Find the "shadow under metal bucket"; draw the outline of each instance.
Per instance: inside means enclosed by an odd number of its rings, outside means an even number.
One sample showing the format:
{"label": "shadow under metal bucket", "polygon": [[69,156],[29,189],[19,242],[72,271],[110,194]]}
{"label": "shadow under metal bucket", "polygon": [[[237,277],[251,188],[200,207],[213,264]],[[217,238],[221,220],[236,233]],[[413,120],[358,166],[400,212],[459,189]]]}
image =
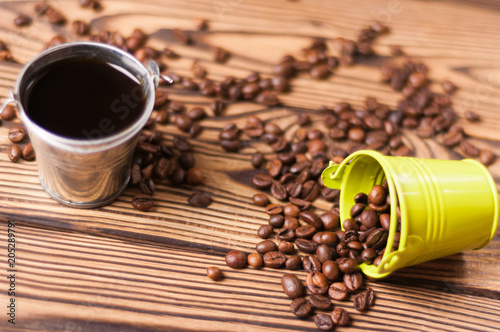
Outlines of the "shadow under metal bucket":
{"label": "shadow under metal bucket", "polygon": [[[132,160],[139,133],[150,117],[154,104],[155,92],[159,79],[158,68],[155,63],[151,64],[149,70],[131,55],[113,46],[89,42],[79,42],[61,45],[47,50],[36,57],[25,66],[18,77],[11,99],[4,104],[15,102],[19,109],[20,118],[27,130],[36,153],[40,180],[43,187],[51,197],[68,206],[80,208],[90,208],[105,205],[116,199],[126,187],[129,180]],[[45,128],[32,119],[26,105],[25,95],[36,76],[46,67],[58,61],[72,58],[79,59],[94,59],[101,60],[140,83],[144,107],[136,117],[128,126],[105,135],[98,134],[94,131],[85,138],[76,138],[60,135]],[[51,109],[43,109],[44,113],[50,114]],[[52,98],[57,99],[57,90]]]}

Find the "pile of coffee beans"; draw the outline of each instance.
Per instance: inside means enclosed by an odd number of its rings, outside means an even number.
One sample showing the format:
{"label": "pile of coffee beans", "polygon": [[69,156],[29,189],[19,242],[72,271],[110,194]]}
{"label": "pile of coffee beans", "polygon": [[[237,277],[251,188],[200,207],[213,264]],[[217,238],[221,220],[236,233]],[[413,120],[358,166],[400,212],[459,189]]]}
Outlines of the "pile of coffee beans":
{"label": "pile of coffee beans", "polygon": [[[332,300],[343,301],[352,298],[353,307],[358,311],[364,311],[375,304],[375,291],[369,287],[362,291],[364,277],[359,267],[361,263],[378,265],[384,254],[387,244],[388,233],[390,229],[390,210],[391,200],[386,181],[380,185],[376,185],[367,193],[359,193],[353,197],[353,204],[350,210],[350,217],[342,222],[344,230],[340,229],[340,220],[338,203],[330,210],[318,216],[312,209],[310,205],[304,209],[295,204],[269,204],[270,200],[265,194],[259,193],[254,195],[253,200],[256,205],[265,207],[265,211],[269,214],[269,222],[258,228],[257,235],[263,240],[256,245],[255,252],[248,255],[240,250],[233,250],[226,254],[226,265],[237,270],[246,267],[260,268],[265,267],[292,270],[304,270],[308,272],[304,283],[294,273],[286,273],[282,276],[281,285],[286,295],[292,299],[290,308],[292,313],[299,318],[306,318],[316,312],[314,320],[319,329],[330,330],[337,326],[347,326],[351,321],[348,311],[343,308],[336,308],[332,311]],[[400,214],[392,247],[397,250],[399,243]]]}

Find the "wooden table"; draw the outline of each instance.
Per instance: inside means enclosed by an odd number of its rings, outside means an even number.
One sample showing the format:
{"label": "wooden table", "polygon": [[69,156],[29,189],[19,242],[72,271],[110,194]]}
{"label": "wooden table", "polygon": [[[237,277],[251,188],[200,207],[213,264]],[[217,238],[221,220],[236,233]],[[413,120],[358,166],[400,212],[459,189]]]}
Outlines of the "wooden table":
{"label": "wooden table", "polygon": [[[225,153],[218,144],[218,132],[229,120],[243,128],[247,114],[257,114],[263,119],[277,122],[291,136],[296,128],[296,113],[309,112],[317,125],[322,119],[316,111],[320,105],[331,106],[342,100],[360,108],[366,96],[373,96],[395,108],[399,95],[379,82],[379,66],[389,58],[390,45],[400,45],[409,58],[425,62],[436,85],[444,79],[452,80],[460,88],[452,98],[458,115],[470,110],[480,114],[482,121],[474,123],[459,119],[471,141],[500,155],[500,92],[500,39],[499,34],[500,4],[487,1],[423,1],[413,0],[341,1],[183,0],[103,1],[103,11],[80,8],[77,0],[51,2],[71,21],[81,19],[91,23],[92,30],[118,31],[126,37],[136,26],[153,35],[148,44],[159,49],[169,46],[181,55],[180,59],[166,61],[175,73],[190,76],[193,60],[197,59],[209,71],[209,77],[218,80],[228,75],[244,78],[253,71],[270,74],[273,66],[284,54],[297,54],[315,38],[354,38],[357,32],[375,19],[390,25],[391,32],[378,38],[373,45],[380,57],[340,69],[327,81],[315,81],[305,75],[293,80],[291,93],[280,95],[283,106],[271,108],[248,102],[231,104],[222,116],[203,119],[204,133],[192,141],[197,165],[202,166],[206,182],[198,187],[160,185],[155,194],[156,206],[151,212],[138,212],[131,207],[130,200],[138,189],[129,189],[114,203],[98,209],[80,210],[65,207],[50,199],[39,184],[36,162],[11,163],[6,156],[8,146],[7,131],[13,124],[6,122],[0,128],[0,221],[2,268],[0,281],[1,331],[49,330],[54,331],[312,331],[316,329],[311,319],[299,320],[290,313],[289,302],[279,283],[284,270],[262,269],[231,270],[225,266],[224,255],[234,247],[251,253],[257,242],[256,229],[268,220],[263,209],[252,204],[251,199],[256,190],[249,185],[251,154],[258,149],[271,156],[271,151],[263,145],[253,144],[234,154]],[[500,238],[497,233],[491,243],[480,251],[470,251],[403,269],[383,280],[367,282],[377,293],[376,306],[365,313],[356,312],[349,301],[334,304],[348,310],[353,316],[352,326],[338,331],[498,331],[500,324]],[[70,26],[56,27],[35,15],[32,1],[5,1],[0,4],[0,39],[9,46],[15,59],[23,64],[42,51],[46,42],[58,32],[69,40],[78,40]],[[437,138],[420,140],[412,130],[405,130],[405,137],[418,156],[451,159],[461,159],[460,149],[446,149]],[[16,308],[15,325],[8,323],[9,287],[7,257],[7,221],[15,225],[16,252],[15,293]],[[5,97],[23,65],[3,61],[0,65],[0,96]],[[165,88],[173,99],[207,107],[211,99],[177,88]],[[195,189],[209,191],[215,202],[206,209],[188,206],[187,198]],[[211,46],[221,46],[233,55],[225,65],[212,62]],[[192,32],[196,42],[192,45],[181,45],[171,32],[176,28]],[[214,282],[206,277],[206,267],[218,265],[226,275],[223,281]],[[11,23],[20,12],[30,15],[34,20],[30,27],[18,28]],[[210,22],[208,31],[194,31],[194,19],[204,17]],[[174,125],[159,126],[168,140],[181,133]],[[499,187],[500,169],[498,162],[488,167]],[[328,209],[330,204],[318,199],[314,205],[319,211]],[[298,274],[303,280],[306,274],[301,270]]]}

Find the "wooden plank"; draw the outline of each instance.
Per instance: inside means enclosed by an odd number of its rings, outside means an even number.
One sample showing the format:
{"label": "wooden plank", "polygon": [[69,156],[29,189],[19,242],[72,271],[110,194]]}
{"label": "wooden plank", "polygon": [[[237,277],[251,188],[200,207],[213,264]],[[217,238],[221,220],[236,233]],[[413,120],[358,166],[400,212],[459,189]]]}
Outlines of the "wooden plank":
{"label": "wooden plank", "polygon": [[[394,108],[400,96],[379,82],[381,63],[402,63],[407,57],[391,59],[388,52],[391,45],[400,45],[409,58],[427,63],[435,90],[443,79],[451,79],[460,88],[452,98],[460,121],[473,143],[500,156],[499,78],[500,38],[497,29],[500,6],[486,1],[340,1],[186,0],[104,1],[105,10],[97,12],[79,7],[76,0],[51,1],[69,20],[82,19],[91,23],[93,31],[112,30],[127,36],[136,26],[153,35],[147,44],[160,50],[168,46],[183,56],[177,60],[163,60],[177,73],[190,77],[192,61],[197,60],[208,70],[208,78],[220,80],[229,75],[242,78],[255,71],[270,75],[274,64],[285,54],[299,56],[300,50],[317,38],[355,37],[355,33],[375,18],[387,23],[392,31],[376,40],[374,47],[380,57],[364,60],[352,67],[341,68],[327,81],[315,81],[305,74],[292,80],[292,93],[279,95],[284,106],[269,108],[249,102],[231,104],[222,116],[206,118],[200,122],[205,129],[199,137],[192,139],[197,166],[202,166],[206,182],[199,186],[159,184],[154,197],[157,204],[151,212],[140,212],[131,207],[130,200],[139,190],[130,187],[115,203],[99,209],[78,210],[65,207],[50,199],[38,182],[36,162],[11,163],[6,156],[8,146],[7,131],[15,124],[5,121],[0,128],[0,216],[17,222],[19,228],[20,258],[20,298],[19,320],[25,329],[54,330],[102,330],[111,331],[154,330],[241,331],[315,330],[313,322],[295,319],[288,310],[289,302],[278,283],[283,271],[248,269],[236,271],[224,268],[223,255],[234,247],[250,253],[258,241],[255,232],[260,225],[267,222],[267,214],[250,202],[255,191],[248,182],[254,171],[250,164],[251,154],[259,149],[270,158],[273,154],[269,146],[251,141],[237,154],[226,154],[218,144],[219,130],[230,121],[242,128],[250,114],[277,123],[289,139],[297,129],[296,118],[297,113],[310,113],[315,127],[326,131],[317,107],[346,101],[360,109],[366,96],[374,96]],[[500,240],[498,231],[492,242],[481,251],[471,251],[401,270],[385,280],[368,283],[380,295],[376,306],[366,314],[357,314],[348,303],[338,303],[353,312],[355,323],[351,330],[494,331],[499,323],[500,272],[498,254]],[[55,27],[33,13],[34,1],[12,1],[0,3],[0,39],[8,44],[19,64],[0,62],[0,101],[6,97],[24,63],[43,50],[48,39],[57,34],[63,35],[70,41],[83,40],[66,27]],[[440,137],[422,140],[411,130],[404,130],[404,140],[420,158],[462,159],[460,148],[448,149],[440,145]],[[172,99],[186,102],[187,107],[201,106],[208,110],[210,99],[177,87],[163,88]],[[186,203],[193,190],[209,191],[215,202],[206,209],[193,208]],[[210,282],[205,275],[207,265],[223,266],[227,278],[219,283]],[[213,63],[212,46],[225,47],[233,54],[226,64]],[[195,40],[195,45],[181,45],[172,33],[176,27],[188,31]],[[35,18],[31,27],[17,28],[11,23],[18,13],[26,13]],[[157,127],[168,141],[182,133],[172,124]],[[209,19],[210,29],[203,32],[193,30],[196,16]],[[477,112],[483,120],[474,124],[461,118],[466,110]],[[497,162],[488,168],[500,190],[500,168]],[[318,199],[314,205],[317,212],[327,210],[331,204]],[[5,224],[2,220],[0,231],[5,234]],[[2,319],[0,329],[9,328]],[[7,280],[0,278],[3,290]]]}
{"label": "wooden plank", "polygon": [[[77,327],[87,330],[126,331],[142,330],[265,331],[292,330],[315,331],[312,319],[298,320],[289,311],[289,300],[281,290],[280,279],[283,271],[274,269],[257,269],[232,270],[224,266],[224,255],[182,245],[150,245],[93,236],[34,228],[17,223],[16,229],[18,269],[17,285],[18,319],[22,327],[44,330],[72,330]],[[500,321],[498,314],[499,262],[481,260],[474,251],[401,270],[386,280],[366,283],[377,293],[376,305],[365,314],[354,311],[351,301],[335,302],[335,306],[346,308],[353,315],[353,325],[347,330],[355,331],[383,329],[387,331],[418,330],[462,331],[495,331]],[[206,268],[211,265],[222,267],[225,277],[220,283],[206,278]],[[493,257],[500,244],[497,238],[492,245],[477,254]],[[0,233],[6,234],[6,224],[0,224]],[[0,285],[5,290],[8,282],[2,277]],[[297,275],[304,280],[306,273],[300,270]],[[4,240],[1,251],[6,252]],[[0,326],[6,327],[5,322],[1,320]]]}

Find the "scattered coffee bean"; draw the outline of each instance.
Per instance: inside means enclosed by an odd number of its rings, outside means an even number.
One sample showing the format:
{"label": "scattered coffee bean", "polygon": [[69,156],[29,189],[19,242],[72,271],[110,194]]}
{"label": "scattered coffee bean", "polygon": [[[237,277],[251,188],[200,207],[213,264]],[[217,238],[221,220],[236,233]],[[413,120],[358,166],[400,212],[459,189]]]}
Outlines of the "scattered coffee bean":
{"label": "scattered coffee bean", "polygon": [[483,165],[488,166],[489,166],[495,162],[496,158],[496,156],[489,150],[485,150],[485,149],[481,151],[479,155],[479,160]]}
{"label": "scattered coffee bean", "polygon": [[318,294],[312,294],[309,299],[309,301],[312,307],[318,309],[322,310],[326,310],[330,309],[331,305],[331,302],[329,298],[325,296]]}
{"label": "scattered coffee bean", "polygon": [[302,298],[295,298],[291,303],[291,310],[294,315],[300,318],[302,318],[306,317],[310,314],[312,310],[312,306],[311,305],[306,299]]}
{"label": "scattered coffee bean", "polygon": [[239,250],[233,250],[229,252],[225,255],[225,257],[226,265],[230,267],[235,269],[239,269],[243,268],[247,266],[247,255],[243,252]]}
{"label": "scattered coffee bean", "polygon": [[259,268],[263,267],[264,264],[262,256],[258,253],[252,253],[248,255],[247,260],[248,265],[254,268]]}
{"label": "scattered coffee bean", "polygon": [[22,158],[27,161],[34,161],[36,157],[35,154],[35,152],[31,143],[27,143],[22,149]]}
{"label": "scattered coffee bean", "polygon": [[149,210],[153,207],[154,203],[152,197],[148,195],[142,194],[134,197],[131,202],[133,207],[138,210],[143,211],[147,211]]}
{"label": "scattered coffee bean", "polygon": [[14,143],[18,143],[22,141],[26,136],[26,132],[25,132],[24,128],[23,128],[19,126],[15,126],[10,129],[8,135],[9,140]]}
{"label": "scattered coffee bean", "polygon": [[9,147],[7,152],[9,159],[13,162],[17,162],[21,159],[22,155],[22,153],[21,148],[17,145],[13,145]]}
{"label": "scattered coffee bean", "polygon": [[286,269],[290,270],[294,270],[299,269],[302,265],[302,261],[299,255],[292,255],[290,256],[289,256],[285,263]]}
{"label": "scattered coffee bean", "polygon": [[356,310],[360,311],[364,311],[366,310],[368,306],[367,301],[365,294],[357,294],[353,299],[353,305]]}
{"label": "scattered coffee bean", "polygon": [[328,295],[333,299],[340,301],[344,300],[347,298],[348,294],[348,290],[346,286],[343,282],[335,282],[330,285],[328,292]]}
{"label": "scattered coffee bean", "polygon": [[191,206],[198,207],[205,207],[209,206],[212,202],[212,198],[211,198],[210,194],[209,194],[205,192],[197,192],[192,194],[191,194],[189,198],[188,197],[188,202]]}
{"label": "scattered coffee bean", "polygon": [[258,206],[264,207],[270,204],[269,198],[264,194],[260,193],[258,193],[254,195],[252,199],[254,204]]}
{"label": "scattered coffee bean", "polygon": [[315,315],[314,321],[318,329],[326,331],[330,331],[334,328],[334,324],[330,314],[328,315],[323,313],[319,313]]}
{"label": "scattered coffee bean", "polygon": [[257,231],[257,236],[263,239],[270,237],[273,232],[273,227],[270,225],[261,225]]}
{"label": "scattered coffee bean", "polygon": [[223,275],[222,271],[217,267],[215,266],[211,266],[207,268],[207,277],[215,281],[218,281],[222,279]]}
{"label": "scattered coffee bean", "polygon": [[265,253],[263,258],[264,260],[264,265],[268,267],[274,268],[278,268],[282,267],[285,263],[287,259],[285,255],[277,251],[271,251]]}
{"label": "scattered coffee bean", "polygon": [[10,121],[16,118],[16,108],[12,105],[8,104],[0,114],[0,118],[3,120]]}
{"label": "scattered coffee bean", "polygon": [[345,326],[349,325],[350,321],[350,317],[348,313],[345,309],[341,308],[335,308],[331,316],[334,325],[339,326]]}
{"label": "scattered coffee bean", "polygon": [[278,247],[274,241],[270,240],[266,240],[259,242],[256,246],[256,251],[260,254],[264,254],[271,251],[277,251],[278,249]]}
{"label": "scattered coffee bean", "polygon": [[304,293],[304,289],[302,283],[296,275],[290,274],[287,273],[282,276],[281,281],[281,285],[284,291],[287,296],[293,299],[297,298],[302,297]]}

